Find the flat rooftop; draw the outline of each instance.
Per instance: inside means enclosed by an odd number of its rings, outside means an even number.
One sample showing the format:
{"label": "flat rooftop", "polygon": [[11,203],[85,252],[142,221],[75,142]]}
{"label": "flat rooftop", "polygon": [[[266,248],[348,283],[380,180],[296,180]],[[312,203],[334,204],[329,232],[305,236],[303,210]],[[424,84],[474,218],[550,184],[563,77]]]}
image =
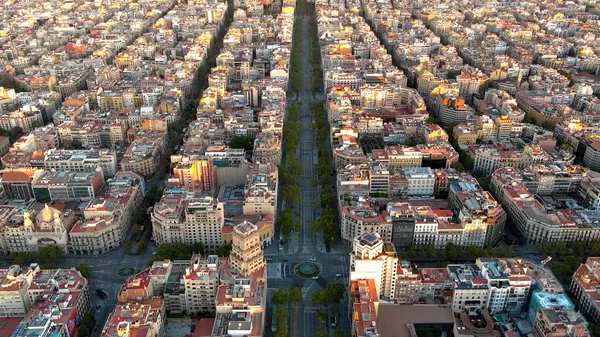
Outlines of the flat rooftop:
{"label": "flat rooftop", "polygon": [[378,310],[378,320],[379,332],[381,337],[410,337],[409,329],[412,325],[425,324],[435,324],[444,325],[450,327],[454,325],[454,320],[451,305],[406,305],[380,304]]}

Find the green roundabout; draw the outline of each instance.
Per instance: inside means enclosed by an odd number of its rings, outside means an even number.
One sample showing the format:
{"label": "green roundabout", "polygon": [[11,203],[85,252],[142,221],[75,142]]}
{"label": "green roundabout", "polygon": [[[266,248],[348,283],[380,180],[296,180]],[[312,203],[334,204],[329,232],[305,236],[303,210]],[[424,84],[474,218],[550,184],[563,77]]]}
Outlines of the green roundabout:
{"label": "green roundabout", "polygon": [[320,273],[320,267],[318,264],[310,262],[304,262],[297,264],[294,269],[294,272],[299,276],[305,278],[311,278],[319,275]]}

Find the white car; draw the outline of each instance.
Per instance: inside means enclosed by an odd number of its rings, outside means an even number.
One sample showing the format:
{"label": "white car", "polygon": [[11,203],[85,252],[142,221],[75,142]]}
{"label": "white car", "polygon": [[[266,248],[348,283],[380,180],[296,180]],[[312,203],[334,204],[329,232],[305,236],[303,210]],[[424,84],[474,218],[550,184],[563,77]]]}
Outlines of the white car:
{"label": "white car", "polygon": [[312,257],[311,256],[310,261],[316,261],[316,257]]}
{"label": "white car", "polygon": [[342,274],[336,274],[336,277],[342,277]]}
{"label": "white car", "polygon": [[311,278],[315,280],[319,278],[318,276],[314,276],[314,277]]}

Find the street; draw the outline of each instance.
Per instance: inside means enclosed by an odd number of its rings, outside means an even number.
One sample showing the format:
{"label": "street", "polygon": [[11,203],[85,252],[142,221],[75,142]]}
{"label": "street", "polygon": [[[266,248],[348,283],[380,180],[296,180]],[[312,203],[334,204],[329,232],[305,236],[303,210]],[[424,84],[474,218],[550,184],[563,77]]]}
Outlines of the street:
{"label": "street", "polygon": [[[270,292],[280,288],[292,288],[300,285],[303,301],[299,306],[298,329],[298,336],[315,336],[318,329],[323,323],[317,322],[315,314],[318,308],[311,305],[312,293],[316,290],[323,290],[327,283],[341,282],[347,286],[348,270],[348,259],[349,249],[341,243],[334,247],[327,253],[320,233],[313,233],[310,228],[311,224],[318,216],[319,208],[314,206],[320,190],[312,187],[311,180],[316,177],[315,166],[317,162],[315,140],[312,128],[312,117],[308,102],[313,101],[323,101],[323,98],[315,99],[310,89],[312,78],[310,50],[310,41],[307,37],[302,42],[302,69],[307,69],[303,78],[303,90],[297,94],[297,101],[303,102],[300,117],[303,127],[300,137],[299,158],[303,168],[300,186],[302,195],[302,202],[299,208],[300,220],[303,229],[298,233],[291,233],[289,242],[280,252],[276,244],[265,248],[265,256],[268,262],[268,284]],[[321,273],[317,279],[307,279],[297,276],[294,272],[295,264],[310,261],[312,257],[321,268]],[[340,304],[340,319],[339,324],[346,335],[350,335],[346,299]],[[271,301],[269,304],[265,332],[265,336],[271,336],[270,325],[272,313]],[[302,23],[303,36],[308,36],[308,18],[304,17]],[[330,324],[326,324],[328,328],[333,329]],[[335,277],[339,273],[343,277]],[[287,152],[285,155],[294,155]]]}

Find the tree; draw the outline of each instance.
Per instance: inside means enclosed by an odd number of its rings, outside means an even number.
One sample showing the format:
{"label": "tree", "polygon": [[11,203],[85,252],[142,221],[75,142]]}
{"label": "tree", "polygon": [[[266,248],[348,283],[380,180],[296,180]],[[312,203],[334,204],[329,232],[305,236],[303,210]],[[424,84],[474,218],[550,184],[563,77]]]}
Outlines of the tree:
{"label": "tree", "polygon": [[280,217],[278,221],[278,226],[280,230],[283,234],[287,236],[295,227],[294,219],[292,210],[290,207],[286,207],[282,212]]}
{"label": "tree", "polygon": [[229,257],[230,254],[232,249],[232,245],[230,244],[225,244],[227,245],[222,245],[222,246],[218,248],[216,252],[218,256],[223,257]]}
{"label": "tree", "polygon": [[325,330],[323,329],[319,329],[316,334],[316,337],[329,337],[329,333]]}
{"label": "tree", "polygon": [[458,172],[464,172],[464,168],[462,164],[460,162],[456,162],[451,165],[451,168],[455,169]]}
{"label": "tree", "polygon": [[560,277],[567,277],[572,276],[573,272],[568,264],[560,262],[557,262],[553,264],[551,269],[554,273],[555,274]]}
{"label": "tree", "polygon": [[335,331],[334,330],[334,334],[333,337],[345,337],[345,333],[342,331],[340,327],[337,327]]}
{"label": "tree", "polygon": [[277,325],[277,329],[275,333],[275,337],[287,337],[289,329],[288,324],[288,315],[289,313],[286,306],[282,305],[278,306],[277,310],[274,314],[275,318],[276,318],[278,323]]}
{"label": "tree", "polygon": [[181,243],[174,244],[164,244],[160,245],[155,255],[154,256],[153,261],[161,261],[166,259],[173,260],[190,260],[193,253],[201,253],[204,249],[203,245],[200,243],[193,245],[188,245]]}
{"label": "tree", "polygon": [[78,330],[77,331],[77,336],[80,337],[85,337],[89,336],[95,324],[94,321],[94,316],[92,311],[91,311],[86,314],[82,320]]}
{"label": "tree", "polygon": [[465,169],[470,171],[472,170],[474,165],[474,161],[468,153],[462,153],[464,154],[460,155],[460,160],[462,165]]}
{"label": "tree", "polygon": [[89,330],[90,329],[86,326],[80,326],[77,331],[77,337],[86,337],[90,335]]}
{"label": "tree", "polygon": [[319,322],[324,322],[327,320],[328,314],[328,313],[326,309],[318,309],[316,313],[316,317]]}
{"label": "tree", "polygon": [[141,226],[137,223],[135,223],[132,229],[132,235],[134,235],[138,234],[141,230]]}
{"label": "tree", "polygon": [[335,206],[334,205],[335,201],[336,198],[331,187],[332,186],[326,185],[321,191],[321,206],[322,208]]}
{"label": "tree", "polygon": [[291,184],[293,185],[286,186],[284,190],[283,196],[283,200],[287,203],[296,204],[300,204],[302,196],[300,188],[297,184]]}
{"label": "tree", "polygon": [[32,122],[31,126],[31,130],[33,130],[42,126],[43,126],[43,123],[39,121],[35,121],[33,122]]}
{"label": "tree", "polygon": [[43,269],[52,269],[58,260],[64,253],[62,250],[54,245],[50,245],[40,249],[38,255],[38,262]]}
{"label": "tree", "polygon": [[328,301],[328,302],[332,304],[341,302],[344,297],[346,290],[344,286],[341,282],[336,282],[338,283],[330,283],[326,285],[325,290],[325,294]]}
{"label": "tree", "polygon": [[82,144],[81,141],[77,140],[73,140],[70,144],[70,148],[76,149],[80,149],[82,148]]}
{"label": "tree", "polygon": [[147,244],[147,239],[144,237],[143,237],[139,240],[138,244],[138,248],[141,249],[145,248]]}
{"label": "tree", "polygon": [[232,148],[250,150],[254,149],[253,148],[253,140],[250,136],[244,135],[239,135],[233,137],[228,145]]}
{"label": "tree", "polygon": [[90,278],[91,274],[91,269],[89,265],[85,263],[82,263],[75,269],[79,271],[84,278]]}
{"label": "tree", "polygon": [[289,303],[289,291],[286,289],[279,289],[273,292],[273,302],[278,305],[283,305]]}
{"label": "tree", "polygon": [[290,303],[297,304],[301,303],[303,299],[302,296],[302,294],[299,288],[295,287],[293,288],[291,288],[288,293],[288,299]]}
{"label": "tree", "polygon": [[328,304],[328,302],[326,296],[324,292],[320,290],[315,290],[313,293],[311,300],[311,304],[313,305],[320,306],[324,306]]}

